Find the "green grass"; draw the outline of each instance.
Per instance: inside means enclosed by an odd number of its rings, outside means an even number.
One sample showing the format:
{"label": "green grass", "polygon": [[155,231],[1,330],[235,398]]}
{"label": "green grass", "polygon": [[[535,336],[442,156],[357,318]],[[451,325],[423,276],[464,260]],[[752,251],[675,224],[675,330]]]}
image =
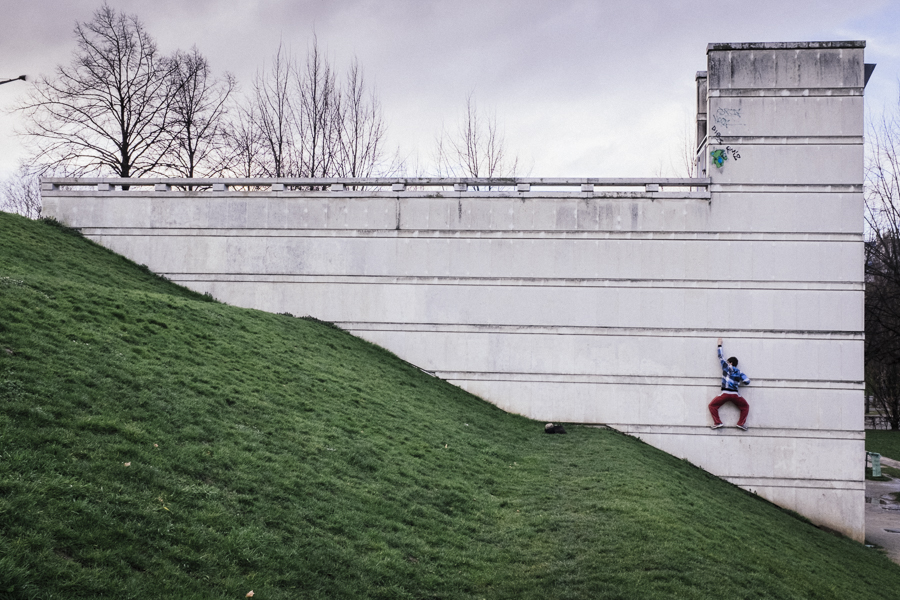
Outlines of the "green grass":
{"label": "green grass", "polygon": [[542,435],[542,424],[511,415],[418,370],[385,351],[320,322],[229,307],[173,285],[59,227],[0,213],[0,598],[243,598],[252,588],[256,600],[307,598],[636,598],[892,598],[900,585],[900,569],[875,550],[830,534],[688,464],[614,431],[571,426],[566,436]]}
{"label": "green grass", "polygon": [[896,460],[900,460],[900,431],[884,430],[866,430],[866,450],[870,452],[876,452],[886,457]]}
{"label": "green grass", "polygon": [[882,465],[881,469],[883,475],[886,475],[893,479],[900,478],[900,469],[884,466]]}

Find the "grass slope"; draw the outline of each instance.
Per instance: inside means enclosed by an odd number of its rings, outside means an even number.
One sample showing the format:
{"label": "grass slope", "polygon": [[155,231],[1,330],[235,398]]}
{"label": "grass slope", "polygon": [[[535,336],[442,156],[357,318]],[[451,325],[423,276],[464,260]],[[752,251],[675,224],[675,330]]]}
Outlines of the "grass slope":
{"label": "grass slope", "polygon": [[565,436],[543,436],[541,424],[506,413],[397,359],[389,353],[323,323],[225,306],[173,285],[59,227],[0,214],[0,598],[242,598],[252,589],[256,600],[304,598],[891,598],[900,586],[900,569],[876,551],[819,530],[798,518],[651,447],[612,431],[575,427]]}

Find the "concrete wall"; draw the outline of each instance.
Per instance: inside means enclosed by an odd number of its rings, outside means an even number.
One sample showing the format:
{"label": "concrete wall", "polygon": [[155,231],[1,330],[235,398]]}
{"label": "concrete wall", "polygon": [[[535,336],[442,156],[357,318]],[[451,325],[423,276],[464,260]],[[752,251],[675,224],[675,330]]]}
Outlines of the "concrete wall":
{"label": "concrete wall", "polygon": [[[504,408],[539,420],[609,424],[860,541],[864,534],[863,429],[862,44],[831,45],[712,45],[706,77],[697,77],[706,94],[709,136],[700,156],[724,148],[730,157],[719,167],[707,166],[710,186],[631,192],[379,192],[171,192],[54,190],[44,193],[45,213],[81,230],[89,237],[185,285],[236,305],[327,319]],[[744,394],[751,405],[748,433],[732,428],[713,430],[706,405],[718,390],[717,336],[754,381]],[[728,404],[721,413],[733,425],[737,412]]]}
{"label": "concrete wall", "polygon": [[[723,200],[747,207],[744,214],[766,212],[765,206],[792,206],[797,211],[787,231],[793,240],[811,239],[813,230],[822,242],[808,245],[806,251],[818,254],[818,261],[793,251],[771,257],[770,269],[789,269],[791,282],[780,292],[772,311],[787,310],[798,319],[788,331],[760,331],[757,343],[775,344],[769,357],[780,366],[757,364],[757,354],[736,350],[749,374],[756,373],[758,386],[747,392],[753,424],[767,426],[766,441],[745,437],[734,439],[717,437],[711,445],[729,458],[711,470],[733,482],[860,540],[864,539],[864,482],[859,466],[864,449],[863,420],[863,239],[862,230],[864,42],[783,44],[710,44],[707,78],[697,84],[706,88],[707,145],[701,154],[712,183],[713,204]],[[704,466],[718,460],[702,453],[683,432],[666,432],[641,426],[631,430],[659,447]],[[819,272],[826,251],[841,247],[848,257],[846,279],[836,273],[837,264]],[[766,389],[759,379],[777,371],[785,381]],[[834,288],[812,292],[807,284],[814,278],[823,285],[846,285],[840,293]],[[743,321],[766,310],[760,306],[745,306],[738,318]],[[728,159],[719,167],[712,163],[710,153],[724,149]],[[845,219],[847,230],[838,226],[831,218]]]}

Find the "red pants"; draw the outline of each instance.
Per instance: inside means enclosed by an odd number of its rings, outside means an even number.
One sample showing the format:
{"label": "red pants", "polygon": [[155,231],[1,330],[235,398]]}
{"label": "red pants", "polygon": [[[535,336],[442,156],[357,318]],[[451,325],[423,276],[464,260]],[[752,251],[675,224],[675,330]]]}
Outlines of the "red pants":
{"label": "red pants", "polygon": [[723,393],[713,399],[708,406],[715,425],[721,424],[721,420],[719,416],[719,408],[727,402],[731,402],[739,409],[740,413],[739,419],[737,425],[741,426],[744,425],[749,413],[749,403],[739,395],[734,393]]}

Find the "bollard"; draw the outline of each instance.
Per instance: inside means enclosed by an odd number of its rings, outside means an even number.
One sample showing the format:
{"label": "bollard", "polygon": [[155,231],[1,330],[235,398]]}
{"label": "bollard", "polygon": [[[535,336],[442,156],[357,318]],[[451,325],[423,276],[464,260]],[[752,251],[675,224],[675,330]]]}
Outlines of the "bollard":
{"label": "bollard", "polygon": [[867,458],[871,456],[872,464],[872,477],[881,477],[881,455],[878,453],[870,452],[866,452]]}

